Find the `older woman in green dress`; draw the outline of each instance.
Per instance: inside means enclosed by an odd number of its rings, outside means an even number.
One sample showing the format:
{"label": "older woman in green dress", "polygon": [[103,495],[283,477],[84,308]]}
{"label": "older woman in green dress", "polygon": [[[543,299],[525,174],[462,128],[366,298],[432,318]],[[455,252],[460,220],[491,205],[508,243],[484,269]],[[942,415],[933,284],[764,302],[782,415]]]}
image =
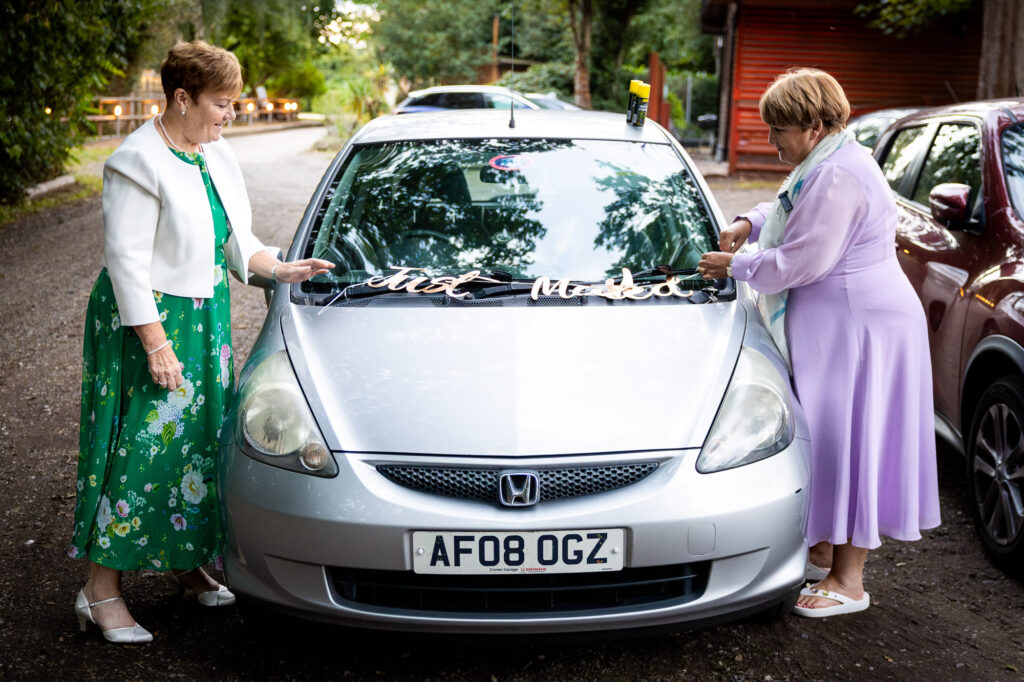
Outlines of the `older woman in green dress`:
{"label": "older woman in green dress", "polygon": [[74,604],[81,628],[95,622],[111,643],[151,642],[153,636],[134,621],[119,594],[122,571],[143,568],[167,572],[205,606],[232,604],[234,596],[201,569],[218,558],[222,542],[215,478],[221,422],[234,385],[227,272],[230,268],[245,282],[252,273],[289,283],[303,281],[334,266],[319,259],[279,262],[251,232],[251,212],[239,168],[227,142],[220,139],[222,127],[234,119],[233,103],[242,85],[238,60],[225,50],[197,41],[174,46],[160,70],[167,101],[166,111],[128,136],[104,168],[104,267],[94,285],[87,311],[83,358],[82,413],[75,521],[69,556],[90,559],[90,575]]}

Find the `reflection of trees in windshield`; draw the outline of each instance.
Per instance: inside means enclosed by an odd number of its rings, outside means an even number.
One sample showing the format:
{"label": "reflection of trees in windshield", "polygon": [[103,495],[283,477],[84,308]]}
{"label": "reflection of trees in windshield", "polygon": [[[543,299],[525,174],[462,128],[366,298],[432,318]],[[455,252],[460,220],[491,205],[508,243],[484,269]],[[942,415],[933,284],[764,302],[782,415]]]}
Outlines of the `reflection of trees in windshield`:
{"label": "reflection of trees in windshield", "polygon": [[603,177],[594,177],[595,184],[615,194],[615,199],[604,207],[605,215],[594,245],[622,255],[606,272],[606,276],[616,276],[624,266],[634,272],[660,265],[668,265],[674,268],[695,268],[702,253],[710,250],[710,224],[697,189],[682,170],[660,179],[645,176],[613,164],[599,162],[609,172]]}
{"label": "reflection of trees in windshield", "polygon": [[335,180],[310,253],[336,262],[338,266],[330,278],[352,282],[385,272],[392,266],[424,267],[430,274],[443,274],[475,268],[495,268],[518,274],[529,268],[538,241],[547,233],[543,224],[535,218],[543,205],[520,171],[491,168],[487,161],[500,155],[541,153],[572,144],[567,141],[452,140],[432,142],[407,142],[369,146],[359,150]]}

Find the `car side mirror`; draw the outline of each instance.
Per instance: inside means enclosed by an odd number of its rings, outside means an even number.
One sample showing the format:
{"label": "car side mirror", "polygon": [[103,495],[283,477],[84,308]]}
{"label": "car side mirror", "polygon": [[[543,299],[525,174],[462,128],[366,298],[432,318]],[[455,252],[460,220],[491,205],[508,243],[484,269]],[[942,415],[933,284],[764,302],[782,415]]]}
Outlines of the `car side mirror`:
{"label": "car side mirror", "polygon": [[938,222],[949,229],[964,229],[969,222],[970,214],[969,202],[971,191],[970,186],[958,183],[943,183],[932,188],[929,194],[929,203],[932,217]]}

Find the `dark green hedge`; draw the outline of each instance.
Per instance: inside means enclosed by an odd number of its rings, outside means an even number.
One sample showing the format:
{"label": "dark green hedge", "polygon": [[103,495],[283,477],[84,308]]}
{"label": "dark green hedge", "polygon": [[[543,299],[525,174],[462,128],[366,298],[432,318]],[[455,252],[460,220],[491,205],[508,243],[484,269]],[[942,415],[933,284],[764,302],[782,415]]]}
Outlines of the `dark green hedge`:
{"label": "dark green hedge", "polygon": [[23,199],[27,188],[61,173],[72,149],[91,130],[85,116],[94,96],[101,94],[108,77],[121,72],[125,52],[138,33],[151,2],[120,0],[9,0],[0,7],[0,170],[0,203],[15,203]]}

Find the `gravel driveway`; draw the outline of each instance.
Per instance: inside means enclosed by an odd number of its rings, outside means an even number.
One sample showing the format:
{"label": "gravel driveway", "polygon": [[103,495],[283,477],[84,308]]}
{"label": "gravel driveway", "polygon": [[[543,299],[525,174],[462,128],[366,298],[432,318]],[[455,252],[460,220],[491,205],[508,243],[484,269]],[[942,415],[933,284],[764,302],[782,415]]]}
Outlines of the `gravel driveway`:
{"label": "gravel driveway", "polygon": [[[984,558],[967,517],[962,463],[947,447],[939,450],[943,525],[918,543],[888,542],[868,560],[866,579],[873,606],[862,614],[811,622],[791,616],[772,623],[746,622],[685,633],[649,634],[641,638],[589,637],[539,639],[402,636],[345,630],[281,618],[247,618],[234,608],[208,609],[182,598],[153,572],[128,573],[124,593],[136,618],[156,635],[153,644],[122,649],[103,642],[95,630],[78,633],[71,604],[86,575],[86,565],[64,557],[72,517],[77,449],[81,340],[86,302],[99,266],[102,215],[98,196],[0,227],[0,478],[5,502],[0,524],[0,679],[146,680],[353,679],[394,680],[826,680],[841,679],[1020,680],[1024,669],[1024,584],[995,568]],[[257,233],[267,242],[286,246],[310,194],[331,158],[308,150],[319,129],[232,138],[248,182]],[[232,286],[235,343],[240,363],[246,356],[262,320],[262,292]],[[770,186],[715,179],[711,187],[730,203],[726,213],[771,196]]]}

